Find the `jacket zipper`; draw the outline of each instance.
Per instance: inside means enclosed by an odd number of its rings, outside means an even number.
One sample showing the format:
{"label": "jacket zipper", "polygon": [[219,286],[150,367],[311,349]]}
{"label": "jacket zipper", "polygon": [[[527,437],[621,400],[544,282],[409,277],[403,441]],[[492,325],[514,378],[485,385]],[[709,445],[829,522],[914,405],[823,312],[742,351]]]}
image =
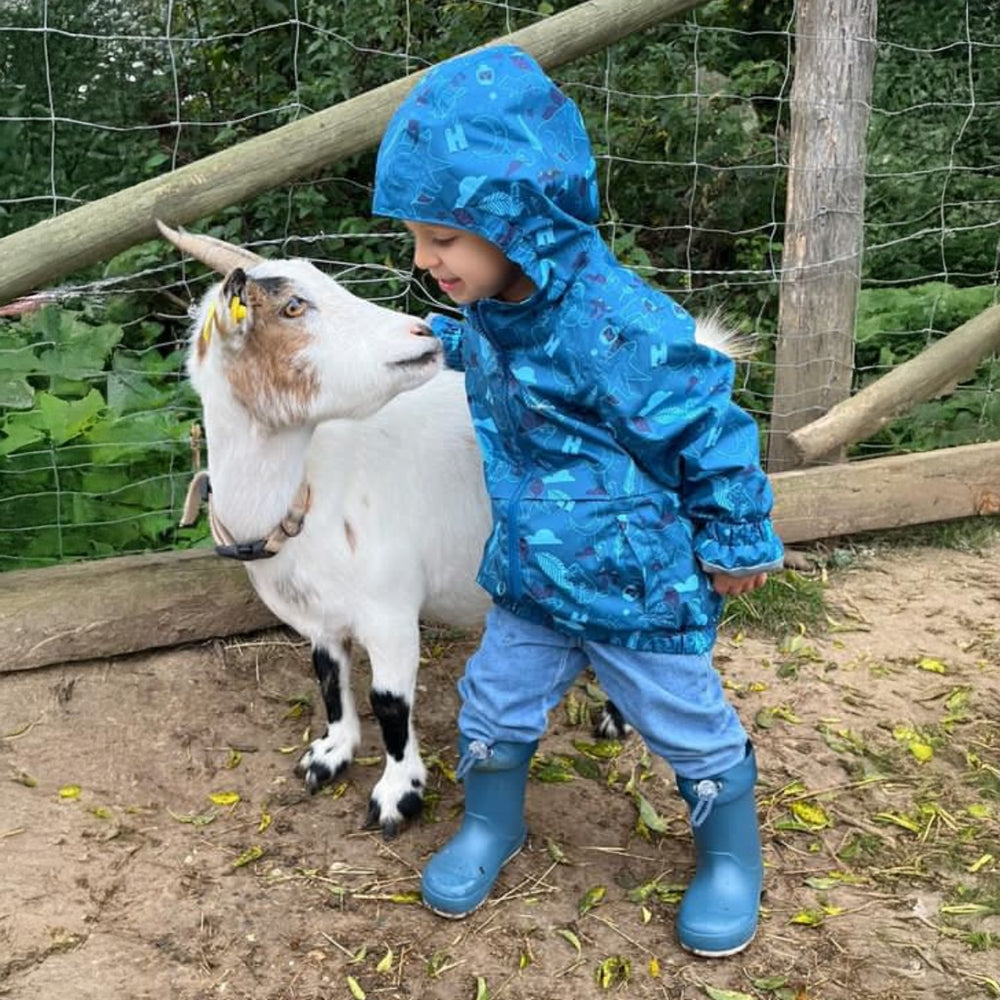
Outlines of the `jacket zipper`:
{"label": "jacket zipper", "polygon": [[[505,517],[507,528],[507,579],[498,582],[506,588],[511,600],[518,603],[523,593],[523,583],[520,571],[520,556],[517,526],[517,515],[518,507],[531,478],[529,473],[523,473],[516,488],[506,504]],[[508,352],[495,345],[486,334],[477,317],[469,316],[473,326],[479,335],[490,342],[497,354],[500,371],[506,376],[509,372],[510,357]],[[510,396],[505,385],[501,387],[502,397],[502,405],[505,411],[512,444],[516,441],[516,422]]]}

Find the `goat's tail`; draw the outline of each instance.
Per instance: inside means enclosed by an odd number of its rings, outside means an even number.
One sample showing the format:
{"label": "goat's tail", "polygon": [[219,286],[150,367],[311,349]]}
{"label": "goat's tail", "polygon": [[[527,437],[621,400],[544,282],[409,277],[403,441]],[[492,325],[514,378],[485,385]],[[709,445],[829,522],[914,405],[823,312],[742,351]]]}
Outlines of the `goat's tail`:
{"label": "goat's tail", "polygon": [[737,361],[747,361],[753,356],[756,346],[754,336],[740,333],[726,321],[720,309],[709,314],[697,318],[695,336],[697,342],[727,355]]}

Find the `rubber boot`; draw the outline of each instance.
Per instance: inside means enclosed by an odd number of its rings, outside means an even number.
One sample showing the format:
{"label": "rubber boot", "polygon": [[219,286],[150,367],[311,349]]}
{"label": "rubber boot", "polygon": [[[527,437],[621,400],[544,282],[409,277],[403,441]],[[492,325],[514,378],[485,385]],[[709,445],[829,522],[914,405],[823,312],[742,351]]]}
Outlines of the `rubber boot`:
{"label": "rubber boot", "polygon": [[456,776],[465,780],[465,811],[461,827],[454,837],[430,859],[423,872],[421,890],[424,903],[437,914],[450,918],[461,918],[476,910],[487,898],[504,864],[520,851],[527,833],[524,817],[525,792],[530,761],[538,742],[524,743],[499,742],[491,746],[462,737],[459,744],[460,761]]}
{"label": "rubber boot", "polygon": [[678,938],[683,947],[700,956],[719,957],[735,954],[748,946],[756,933],[763,876],[763,865],[754,791],[758,771],[752,747],[748,744],[746,757],[737,765],[711,779],[677,779],[678,789],[691,809],[691,821],[696,851],[696,873],[682,900],[677,917]]}

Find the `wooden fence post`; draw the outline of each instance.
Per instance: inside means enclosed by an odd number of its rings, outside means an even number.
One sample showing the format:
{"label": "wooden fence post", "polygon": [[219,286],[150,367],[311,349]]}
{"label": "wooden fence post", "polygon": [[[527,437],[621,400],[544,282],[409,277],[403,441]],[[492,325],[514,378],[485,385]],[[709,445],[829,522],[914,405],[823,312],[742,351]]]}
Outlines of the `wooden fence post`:
{"label": "wooden fence post", "polygon": [[[796,11],[796,56],[791,101],[791,138],[775,381],[767,462],[769,472],[779,472],[797,465],[797,456],[786,435],[817,418],[850,394],[853,372],[855,319],[863,242],[865,148],[875,53],[876,0],[798,0]],[[826,460],[841,457],[836,453],[822,457]]]}

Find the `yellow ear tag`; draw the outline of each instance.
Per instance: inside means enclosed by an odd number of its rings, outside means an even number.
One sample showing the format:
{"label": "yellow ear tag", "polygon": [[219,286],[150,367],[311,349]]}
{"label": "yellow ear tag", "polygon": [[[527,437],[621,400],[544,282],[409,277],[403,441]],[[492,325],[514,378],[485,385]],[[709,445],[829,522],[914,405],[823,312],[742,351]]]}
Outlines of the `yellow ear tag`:
{"label": "yellow ear tag", "polygon": [[229,305],[229,312],[233,323],[238,323],[244,319],[247,315],[247,309],[242,303],[238,296],[234,295],[231,299]]}
{"label": "yellow ear tag", "polygon": [[202,328],[200,336],[202,341],[207,344],[210,339],[213,325],[215,321],[215,313],[216,309],[214,301],[209,306],[205,321]]}

